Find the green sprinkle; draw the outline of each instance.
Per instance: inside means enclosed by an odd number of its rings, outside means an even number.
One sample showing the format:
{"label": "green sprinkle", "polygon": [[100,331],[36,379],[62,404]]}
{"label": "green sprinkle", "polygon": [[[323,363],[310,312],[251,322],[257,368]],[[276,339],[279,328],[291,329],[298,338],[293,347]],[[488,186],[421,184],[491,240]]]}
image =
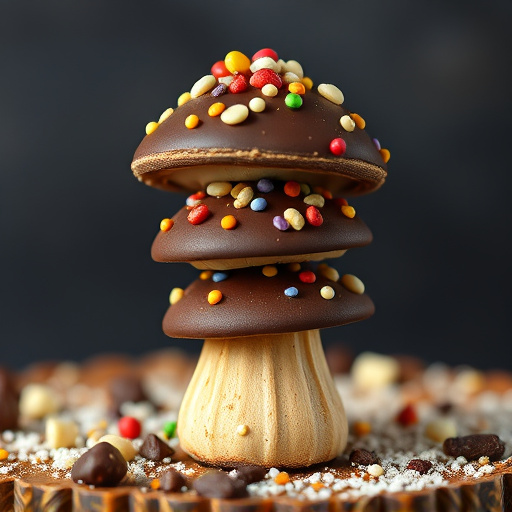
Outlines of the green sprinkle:
{"label": "green sprinkle", "polygon": [[289,93],[285,98],[285,103],[288,107],[293,109],[297,109],[301,107],[303,103],[302,97],[300,95],[293,93]]}
{"label": "green sprinkle", "polygon": [[163,431],[166,437],[169,439],[173,438],[175,436],[177,423],[175,422],[177,421],[169,421],[164,424]]}

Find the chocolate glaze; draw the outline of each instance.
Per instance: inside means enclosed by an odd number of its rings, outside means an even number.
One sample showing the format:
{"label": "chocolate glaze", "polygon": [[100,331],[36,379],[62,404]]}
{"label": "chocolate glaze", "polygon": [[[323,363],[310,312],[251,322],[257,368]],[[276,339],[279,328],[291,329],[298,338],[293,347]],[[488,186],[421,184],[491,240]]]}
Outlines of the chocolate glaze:
{"label": "chocolate glaze", "polygon": [[[287,231],[283,232],[274,227],[272,221],[274,216],[281,215],[288,208],[295,208],[304,216],[308,206],[303,200],[303,194],[295,198],[288,196],[282,192],[282,184],[275,183],[274,191],[267,193],[258,193],[254,182],[250,183],[256,193],[254,197],[264,197],[267,201],[267,208],[260,212],[252,211],[249,206],[237,210],[233,205],[234,199],[229,195],[219,198],[208,196],[200,201],[207,205],[212,215],[202,224],[193,225],[186,219],[189,211],[185,206],[173,217],[174,225],[169,232],[158,232],[152,247],[152,256],[155,261],[166,262],[181,261],[192,262],[208,260],[259,257],[269,257],[268,263],[279,261],[280,256],[319,253],[364,246],[372,242],[372,235],[368,227],[357,215],[352,219],[345,216],[334,200],[326,200],[325,205],[319,209],[324,219],[323,225],[315,227],[306,222],[302,230],[297,231],[290,227]],[[222,218],[227,215],[234,215],[239,223],[234,230],[224,230],[220,224]]]}
{"label": "chocolate glaze", "polygon": [[[182,338],[225,338],[301,331],[335,326],[366,319],[374,313],[374,306],[370,298],[365,294],[359,295],[348,291],[339,283],[333,282],[323,277],[317,272],[317,279],[315,283],[303,283],[299,278],[298,272],[293,272],[284,266],[278,266],[279,272],[275,277],[263,276],[261,267],[231,270],[227,279],[217,283],[211,279],[194,281],[185,291],[184,297],[178,302],[170,306],[163,320],[163,330],[168,336]],[[216,305],[210,305],[207,300],[208,293],[212,290],[221,290],[223,297]],[[321,297],[320,289],[328,284],[337,292],[333,299],[327,300]],[[298,289],[298,295],[292,298],[285,296],[284,290],[292,286]]]}
{"label": "chocolate glaze", "polygon": [[[206,185],[201,178],[202,171],[195,173],[193,167],[217,165],[213,177],[209,168],[207,181],[236,179],[257,179],[264,177],[287,179],[292,177],[330,186],[334,190],[359,194],[370,192],[381,186],[386,178],[386,165],[373,142],[365,131],[356,127],[353,132],[348,132],[341,127],[339,119],[350,112],[344,105],[336,105],[323,97],[314,89],[305,93],[302,108],[290,109],[283,103],[288,90],[284,86],[274,98],[264,96],[259,89],[250,86],[247,91],[237,94],[227,93],[215,99],[208,93],[181,106],[152,133],[144,138],[135,153],[132,165],[133,173],[148,184],[165,189],[185,188],[193,191]],[[250,112],[246,120],[235,126],[227,125],[218,117],[210,117],[207,112],[211,104],[222,101],[227,107],[236,104],[247,105],[253,97],[262,97],[266,103],[266,109],[260,113]],[[347,148],[343,156],[335,156],[330,152],[329,143],[338,136],[345,140]],[[185,128],[185,119],[192,114],[198,115],[201,124],[194,129]]]}

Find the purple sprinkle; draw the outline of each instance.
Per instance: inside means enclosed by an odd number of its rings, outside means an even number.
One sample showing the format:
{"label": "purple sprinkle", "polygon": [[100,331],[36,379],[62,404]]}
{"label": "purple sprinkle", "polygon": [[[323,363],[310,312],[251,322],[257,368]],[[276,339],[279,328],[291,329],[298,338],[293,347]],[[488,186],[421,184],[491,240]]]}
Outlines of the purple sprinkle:
{"label": "purple sprinkle", "polygon": [[284,294],[288,297],[296,297],[298,294],[298,289],[295,287],[290,287],[286,289],[285,288]]}
{"label": "purple sprinkle", "polygon": [[377,138],[373,138],[373,142],[378,150],[382,149],[381,148],[381,146],[379,140]]}
{"label": "purple sprinkle", "polygon": [[268,179],[260,179],[257,184],[257,188],[259,192],[266,193],[271,192],[274,188],[274,186],[272,182]]}
{"label": "purple sprinkle", "polygon": [[289,224],[283,217],[279,216],[275,216],[273,219],[273,226],[282,231],[286,231],[289,227]]}
{"label": "purple sprinkle", "polygon": [[226,93],[227,90],[227,86],[225,84],[221,83],[220,82],[211,92],[211,96],[216,97],[218,97]]}

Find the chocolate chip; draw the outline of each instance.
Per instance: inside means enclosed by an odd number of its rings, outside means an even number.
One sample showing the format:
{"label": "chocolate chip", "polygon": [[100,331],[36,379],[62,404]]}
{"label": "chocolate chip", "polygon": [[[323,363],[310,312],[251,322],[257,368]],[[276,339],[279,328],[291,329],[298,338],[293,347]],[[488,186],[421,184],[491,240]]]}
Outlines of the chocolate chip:
{"label": "chocolate chip", "polygon": [[491,461],[499,460],[502,456],[505,449],[505,445],[497,435],[491,434],[475,434],[466,436],[446,439],[443,444],[443,450],[446,455],[455,457],[462,456],[468,460],[476,460],[483,456],[488,456]]}
{"label": "chocolate chip", "polygon": [[173,468],[171,468],[164,473],[163,473],[159,479],[160,483],[160,489],[167,492],[180,492],[182,488],[187,485],[185,477],[179,472]]}
{"label": "chocolate chip", "polygon": [[75,463],[72,468],[71,477],[74,482],[103,487],[115,486],[123,479],[127,472],[127,463],[119,450],[107,442],[102,442],[95,445],[81,456]]}
{"label": "chocolate chip", "polygon": [[120,375],[110,380],[108,388],[112,404],[112,409],[115,414],[120,414],[120,408],[123,403],[129,402],[133,402],[135,403],[147,400],[147,397],[142,387],[140,379],[136,376],[132,375]]}
{"label": "chocolate chip", "polygon": [[427,460],[417,459],[411,459],[407,465],[407,469],[411,470],[415,470],[421,474],[426,474],[432,467],[432,462]]}
{"label": "chocolate chip", "polygon": [[5,369],[0,367],[0,432],[6,430],[15,430],[18,426],[18,417],[19,413],[18,404],[18,395],[15,389],[13,378],[9,372]]}
{"label": "chocolate chip", "polygon": [[169,457],[174,454],[174,450],[166,443],[157,436],[153,434],[148,434],[146,438],[140,448],[139,454],[147,459],[155,461],[160,461],[167,457]]}
{"label": "chocolate chip", "polygon": [[375,452],[371,452],[365,449],[353,449],[349,456],[349,462],[359,465],[369,465],[376,464],[379,462]]}
{"label": "chocolate chip", "polygon": [[199,495],[210,498],[221,498],[221,499],[245,497],[248,495],[245,483],[241,480],[230,478],[225,472],[213,470],[206,473],[196,480],[194,482],[193,487]]}
{"label": "chocolate chip", "polygon": [[264,467],[253,465],[244,465],[246,466],[241,466],[236,469],[238,478],[243,481],[246,485],[260,481],[264,479],[267,471]]}

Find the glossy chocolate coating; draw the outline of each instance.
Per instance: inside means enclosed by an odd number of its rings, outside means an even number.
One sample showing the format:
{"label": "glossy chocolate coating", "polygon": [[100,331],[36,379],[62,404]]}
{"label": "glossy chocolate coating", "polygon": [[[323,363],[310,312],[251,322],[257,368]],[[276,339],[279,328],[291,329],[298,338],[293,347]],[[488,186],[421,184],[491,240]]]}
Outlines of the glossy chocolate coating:
{"label": "glossy chocolate coating", "polygon": [[[278,261],[280,256],[317,253],[348,249],[368,245],[372,240],[372,234],[364,222],[357,216],[351,219],[344,215],[335,200],[326,200],[323,208],[318,208],[323,218],[323,223],[319,226],[313,226],[307,222],[301,230],[297,231],[290,227],[287,231],[279,231],[273,224],[273,217],[281,216],[287,208],[295,208],[305,217],[308,206],[304,201],[304,193],[293,199],[282,192],[283,183],[276,182],[274,191],[267,193],[258,193],[255,183],[251,183],[256,197],[266,198],[267,206],[264,211],[253,211],[249,206],[237,209],[233,206],[234,200],[230,195],[218,198],[208,196],[200,201],[207,205],[211,213],[209,218],[201,224],[193,225],[186,219],[189,211],[185,206],[173,217],[174,225],[170,231],[158,233],[152,247],[152,256],[155,261],[166,262],[182,261],[191,262],[206,260],[264,257],[269,257],[268,263]],[[237,228],[227,231],[221,227],[221,219],[227,215],[234,215],[238,222]]]}
{"label": "glossy chocolate coating", "polygon": [[[343,105],[337,105],[321,96],[315,88],[305,93],[302,106],[298,109],[287,108],[284,100],[288,92],[285,85],[274,98],[263,95],[259,89],[250,86],[247,91],[235,94],[228,93],[216,98],[207,93],[182,105],[152,133],[144,138],[135,153],[132,168],[134,174],[148,184],[165,189],[186,189],[194,191],[205,186],[208,181],[258,179],[262,177],[297,179],[327,186],[334,191],[357,194],[373,191],[382,185],[387,175],[386,166],[378,150],[366,131],[356,127],[353,132],[348,132],[341,127],[339,118],[351,112]],[[267,105],[262,113],[249,112],[247,120],[234,126],[226,124],[218,117],[208,116],[208,109],[214,102],[222,102],[228,107],[235,104],[247,105],[253,97],[263,98]],[[332,155],[329,146],[332,140],[341,137],[346,141],[346,152],[341,156]],[[200,125],[193,129],[186,128],[185,119],[193,113],[200,118]],[[196,166],[209,166],[204,170],[195,171]],[[218,166],[212,171],[211,166]]]}
{"label": "glossy chocolate coating", "polygon": [[[315,283],[303,283],[299,277],[299,272],[292,272],[284,265],[278,267],[278,274],[273,277],[263,276],[261,267],[231,270],[228,278],[220,282],[215,282],[211,279],[194,281],[185,291],[183,298],[169,307],[163,321],[163,330],[168,336],[182,338],[224,338],[303,331],[335,326],[362,320],[371,316],[374,311],[374,306],[370,298],[365,294],[359,295],[346,290],[341,284],[327,279],[316,272],[317,278]],[[215,306],[208,303],[207,297],[211,290],[221,290],[223,297]],[[326,285],[330,286],[337,292],[332,300],[323,299],[319,290]],[[283,292],[290,287],[296,287],[299,294],[295,297],[288,297]]]}

